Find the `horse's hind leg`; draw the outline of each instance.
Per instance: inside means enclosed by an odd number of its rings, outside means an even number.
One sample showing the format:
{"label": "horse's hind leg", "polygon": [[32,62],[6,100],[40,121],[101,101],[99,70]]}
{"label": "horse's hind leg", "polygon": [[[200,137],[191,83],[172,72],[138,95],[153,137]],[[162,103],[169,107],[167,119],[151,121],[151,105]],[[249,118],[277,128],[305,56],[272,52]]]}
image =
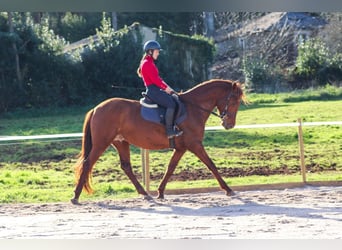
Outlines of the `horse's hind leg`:
{"label": "horse's hind leg", "polygon": [[165,173],[161,182],[158,188],[158,194],[157,198],[159,199],[163,199],[164,197],[164,193],[166,185],[169,179],[173,173],[179,161],[184,154],[185,152],[185,150],[175,150],[169,163],[166,173]]}
{"label": "horse's hind leg", "polygon": [[133,172],[130,160],[130,151],[129,144],[125,141],[114,141],[112,144],[117,150],[119,154],[121,167],[123,170],[135,187],[138,193],[144,196],[145,199],[150,200],[152,199],[145,190],[139,182]]}
{"label": "horse's hind leg", "polygon": [[220,187],[224,190],[226,191],[226,195],[230,196],[234,195],[234,194],[233,190],[229,188],[225,181],[223,180],[216,167],[212,160],[210,159],[203,146],[201,143],[199,143],[195,145],[188,149],[192,152],[205,164],[215,177],[219,183]]}
{"label": "horse's hind leg", "polygon": [[88,156],[84,161],[79,164],[81,164],[80,168],[82,169],[78,181],[77,179],[77,184],[74,193],[74,197],[70,201],[74,204],[79,204],[78,200],[82,191],[84,187],[90,189],[87,191],[92,191],[91,187],[90,178],[91,172],[94,165],[104,151],[106,147],[101,148],[103,149],[96,148],[98,147],[93,147],[90,152]]}

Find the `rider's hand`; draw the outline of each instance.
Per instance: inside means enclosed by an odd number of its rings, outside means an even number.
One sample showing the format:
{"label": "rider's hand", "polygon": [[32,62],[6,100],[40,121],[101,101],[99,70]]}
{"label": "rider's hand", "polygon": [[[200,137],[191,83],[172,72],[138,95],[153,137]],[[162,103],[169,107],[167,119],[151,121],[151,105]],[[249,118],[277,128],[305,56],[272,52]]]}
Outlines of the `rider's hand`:
{"label": "rider's hand", "polygon": [[173,89],[168,86],[165,90],[165,92],[171,95],[172,93],[176,93],[175,92]]}

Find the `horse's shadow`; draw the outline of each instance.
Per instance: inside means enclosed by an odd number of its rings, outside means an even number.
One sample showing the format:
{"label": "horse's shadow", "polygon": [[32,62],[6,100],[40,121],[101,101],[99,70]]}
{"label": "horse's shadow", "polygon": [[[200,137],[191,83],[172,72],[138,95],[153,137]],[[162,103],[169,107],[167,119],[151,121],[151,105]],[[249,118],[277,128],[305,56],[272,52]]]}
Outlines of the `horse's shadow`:
{"label": "horse's shadow", "polygon": [[[141,212],[152,214],[172,215],[183,216],[197,216],[228,217],[233,217],[255,215],[282,215],[287,217],[291,217],[329,220],[342,221],[342,218],[333,218],[337,214],[342,214],[342,207],[314,207],[316,208],[308,207],[300,207],[289,204],[279,205],[263,204],[236,196],[232,198],[238,200],[239,204],[226,205],[222,206],[218,206],[214,203],[212,207],[209,202],[204,206],[194,207],[190,207],[182,205],[174,205],[167,202],[157,200],[148,201],[148,206],[141,207],[137,206],[129,207],[110,205],[103,206],[105,205],[97,204],[103,208],[113,210],[117,210]],[[323,213],[332,216],[325,217]]]}

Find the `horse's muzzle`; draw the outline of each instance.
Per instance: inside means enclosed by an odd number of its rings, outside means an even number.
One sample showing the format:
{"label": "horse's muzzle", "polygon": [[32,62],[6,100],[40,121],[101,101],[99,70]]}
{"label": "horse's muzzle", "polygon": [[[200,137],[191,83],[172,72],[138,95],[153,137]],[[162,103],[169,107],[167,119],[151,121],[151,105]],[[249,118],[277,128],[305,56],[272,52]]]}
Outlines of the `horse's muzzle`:
{"label": "horse's muzzle", "polygon": [[228,124],[224,122],[223,121],[222,126],[227,130],[234,128],[235,124]]}

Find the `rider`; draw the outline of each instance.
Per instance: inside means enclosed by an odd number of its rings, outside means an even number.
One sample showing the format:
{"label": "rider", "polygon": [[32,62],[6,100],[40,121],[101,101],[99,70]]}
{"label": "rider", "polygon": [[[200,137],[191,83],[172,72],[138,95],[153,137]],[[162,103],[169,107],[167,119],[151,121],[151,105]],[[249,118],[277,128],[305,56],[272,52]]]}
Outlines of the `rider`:
{"label": "rider", "polygon": [[171,95],[175,92],[168,84],[164,82],[162,78],[159,76],[159,72],[154,62],[158,58],[160,50],[162,50],[160,45],[157,41],[153,40],[149,40],[144,44],[143,48],[145,52],[144,56],[143,56],[137,71],[138,75],[143,79],[146,90],[147,96],[151,98],[155,102],[160,105],[166,108],[165,120],[166,124],[166,133],[168,138],[170,138],[181,135],[183,132],[177,129],[173,125],[173,119],[176,107],[176,104]]}

